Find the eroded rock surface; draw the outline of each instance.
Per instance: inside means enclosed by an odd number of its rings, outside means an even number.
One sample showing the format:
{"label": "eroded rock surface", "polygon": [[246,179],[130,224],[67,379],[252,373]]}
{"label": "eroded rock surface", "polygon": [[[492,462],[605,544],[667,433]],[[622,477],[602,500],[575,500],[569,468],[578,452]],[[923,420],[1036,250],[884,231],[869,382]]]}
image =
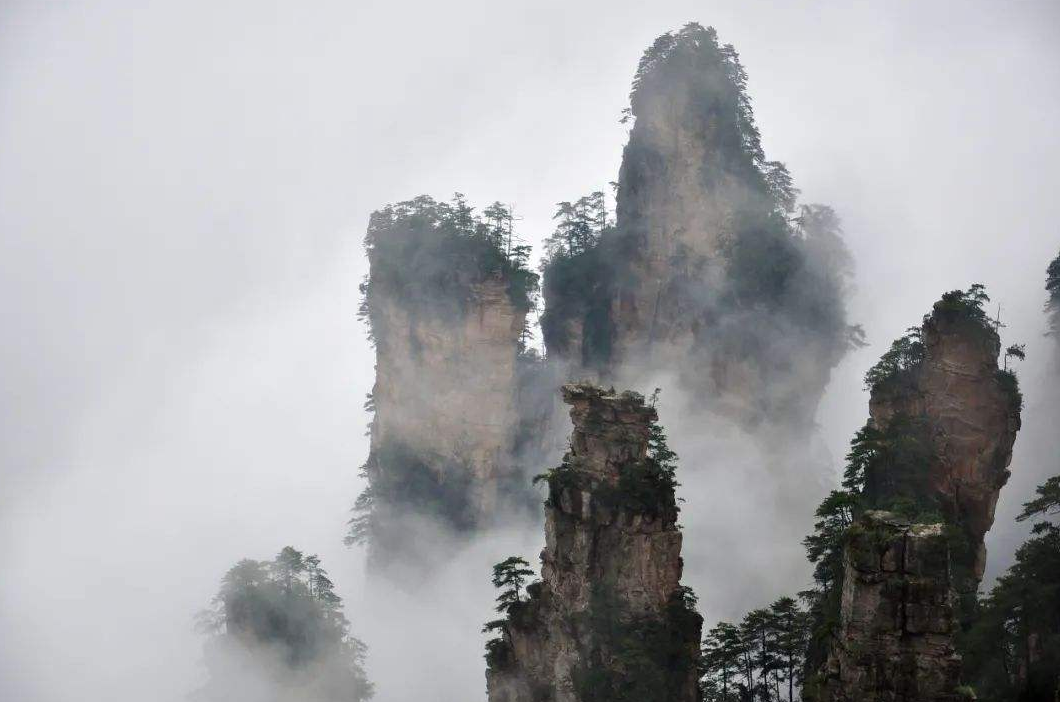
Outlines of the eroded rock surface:
{"label": "eroded rock surface", "polygon": [[886,385],[871,393],[870,414],[877,426],[884,430],[898,416],[924,418],[929,429],[933,456],[923,465],[922,494],[938,504],[947,522],[960,528],[968,540],[964,549],[954,554],[960,569],[955,585],[964,593],[974,593],[985,568],[984,536],[993,524],[995,508],[1002,487],[1008,480],[1014,442],[1021,423],[1019,398],[1012,381],[999,372],[998,359],[1002,344],[995,330],[959,315],[949,316],[936,311],[926,319],[921,331],[925,358],[910,376],[910,382]]}
{"label": "eroded rock surface", "polygon": [[[662,374],[672,375],[705,406],[749,426],[765,421],[808,426],[834,366],[848,349],[849,333],[845,310],[845,280],[850,263],[832,210],[817,206],[796,218],[792,180],[781,163],[765,160],[746,90],[746,77],[733,47],[721,44],[714,29],[693,24],[659,38],[641,59],[631,95],[630,116],[633,121],[618,180],[615,226],[602,233],[599,247],[580,256],[585,263],[581,276],[545,268],[545,298],[553,327],[544,334],[550,356],[566,357],[581,365],[585,375],[635,387]],[[579,284],[550,285],[550,274],[579,280]]]}
{"label": "eroded rock surface", "polygon": [[1008,480],[1013,444],[1020,426],[1021,398],[1015,376],[997,366],[1001,345],[995,327],[982,310],[981,291],[974,286],[968,293],[947,292],[920,326],[898,342],[871,372],[870,429],[877,444],[865,455],[865,486],[859,499],[870,508],[884,505],[903,510],[904,518],[886,511],[868,511],[849,531],[843,551],[844,564],[839,619],[829,640],[827,660],[817,682],[811,683],[804,696],[819,702],[941,702],[960,698],[961,660],[956,644],[958,635],[975,617],[977,590],[985,564],[984,538],[992,523],[1000,490]]}
{"label": "eroded rock surface", "polygon": [[952,642],[957,626],[949,568],[949,543],[942,524],[912,524],[886,512],[868,512],[854,528],[845,552],[840,631],[833,644],[827,663],[828,681],[821,699],[836,702],[941,702],[956,700],[961,662]]}
{"label": "eroded rock surface", "polygon": [[567,385],[561,389],[575,427],[563,465],[549,474],[549,496],[546,506],[546,545],[542,553],[542,581],[528,587],[529,599],[510,608],[500,639],[490,646],[487,675],[489,702],[585,702],[589,700],[668,700],[690,702],[697,699],[697,672],[701,619],[694,609],[691,593],[680,585],[682,536],[676,524],[677,511],[671,478],[664,477],[648,451],[655,411],[636,393],[615,394],[590,385]]}

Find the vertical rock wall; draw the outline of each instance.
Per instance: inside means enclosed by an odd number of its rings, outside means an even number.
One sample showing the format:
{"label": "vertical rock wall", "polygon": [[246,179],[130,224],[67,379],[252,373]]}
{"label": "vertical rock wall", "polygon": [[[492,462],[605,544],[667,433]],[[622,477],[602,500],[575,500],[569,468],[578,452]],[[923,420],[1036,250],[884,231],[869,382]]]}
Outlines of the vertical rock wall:
{"label": "vertical rock wall", "polygon": [[566,385],[562,391],[575,427],[563,465],[549,474],[549,496],[546,506],[546,545],[541,555],[543,580],[528,587],[529,599],[510,608],[499,639],[490,647],[487,675],[489,702],[568,702],[644,700],[698,701],[696,663],[698,659],[701,619],[694,610],[692,594],[680,585],[682,536],[676,524],[677,510],[671,479],[663,478],[649,454],[649,439],[656,414],[636,393],[615,394],[590,385]]}
{"label": "vertical rock wall", "polygon": [[475,217],[460,196],[451,205],[423,197],[388,207],[372,215],[366,242],[371,270],[363,290],[362,314],[368,321],[376,351],[376,378],[371,398],[370,454],[363,469],[369,485],[357,503],[349,540],[370,543],[372,563],[401,562],[418,571],[452,554],[446,538],[491,526],[495,519],[510,518],[517,507],[529,510],[536,501],[527,470],[515,456],[526,438],[520,435],[534,425],[524,395],[533,389],[520,341],[538,277],[504,252],[497,231]]}
{"label": "vertical rock wall", "polygon": [[1020,426],[1020,397],[1015,377],[998,367],[1000,338],[978,303],[971,304],[969,295],[957,291],[944,295],[912,339],[907,362],[874,385],[870,401],[871,424],[891,447],[888,460],[871,462],[866,471],[863,499],[868,505],[904,505],[920,513],[937,515],[938,523],[917,523],[887,512],[869,511],[849,531],[845,547],[841,606],[818,689],[810,689],[805,697],[822,702],[944,702],[960,699],[961,660],[956,645],[958,632],[975,616],[975,596],[985,565],[984,537],[992,524],[999,492],[1008,479],[1014,441]]}
{"label": "vertical rock wall", "polygon": [[966,539],[954,556],[957,568],[955,586],[965,595],[974,595],[985,567],[984,537],[992,525],[999,492],[1008,480],[1014,442],[1021,423],[1019,394],[1013,379],[999,372],[998,359],[1002,344],[996,331],[977,321],[939,311],[939,307],[925,320],[921,332],[925,357],[911,375],[911,382],[886,385],[871,393],[870,415],[878,428],[885,430],[896,417],[922,418],[928,426],[932,455],[922,468],[921,496],[934,500],[948,523],[957,527]]}
{"label": "vertical rock wall", "polygon": [[[497,504],[498,481],[505,469],[512,469],[511,450],[516,419],[518,342],[526,312],[515,308],[506,292],[506,281],[492,277],[474,286],[460,317],[450,318],[421,314],[380,294],[377,315],[385,317],[384,332],[376,332],[377,356],[373,399],[376,411],[371,435],[373,452],[386,444],[398,443],[430,469],[437,471],[439,479],[468,483],[469,518],[477,522],[494,512]],[[451,469],[464,472],[459,476],[442,475]]]}
{"label": "vertical rock wall", "polygon": [[844,579],[841,604],[841,627],[831,649],[827,664],[827,682],[821,699],[837,702],[955,702],[960,673],[960,659],[953,644],[957,625],[950,573],[948,541],[943,524],[912,524],[886,512],[868,512],[853,530],[844,554]]}

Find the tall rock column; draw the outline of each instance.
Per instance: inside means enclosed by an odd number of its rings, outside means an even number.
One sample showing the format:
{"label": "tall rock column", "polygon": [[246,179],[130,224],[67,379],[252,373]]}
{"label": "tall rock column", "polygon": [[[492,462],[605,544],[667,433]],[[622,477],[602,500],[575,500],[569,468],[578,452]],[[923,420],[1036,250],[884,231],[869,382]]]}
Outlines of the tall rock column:
{"label": "tall rock column", "polygon": [[846,279],[852,263],[840,236],[839,220],[827,206],[809,205],[796,213],[793,180],[781,163],[766,160],[746,89],[747,77],[732,46],[720,44],[716,30],[693,23],[658,38],[641,59],[633,82],[628,116],[633,120],[618,179],[615,226],[601,226],[597,244],[559,245],[545,268],[543,333],[551,357],[564,357],[576,365],[572,377],[600,377],[629,386],[642,386],[646,378],[673,374],[701,409],[712,409],[751,427],[765,421],[808,429],[831,371],[849,348],[852,330],[845,317]]}
{"label": "tall rock column", "polygon": [[1021,423],[1021,400],[1014,375],[999,369],[998,360],[1002,345],[998,334],[986,319],[971,317],[944,300],[937,303],[920,328],[923,357],[906,377],[874,386],[870,401],[870,415],[876,427],[885,434],[897,422],[913,419],[922,425],[929,450],[913,482],[892,481],[885,471],[869,477],[870,497],[878,503],[887,499],[905,497],[936,505],[947,523],[958,529],[962,537],[954,547],[955,586],[961,594],[974,596],[984,572],[986,555],[984,539],[993,522],[999,492],[1008,480],[1014,442]]}
{"label": "tall rock column", "polygon": [[654,429],[657,413],[636,392],[617,394],[584,383],[561,388],[575,427],[562,465],[548,474],[548,498],[546,502],[546,545],[542,553],[542,580],[528,587],[529,598],[510,606],[506,620],[497,623],[502,635],[489,644],[487,678],[489,702],[570,702],[644,700],[692,702],[698,699],[697,670],[701,622],[690,591],[680,584],[682,535],[676,524],[678,510],[674,495],[673,466],[656,451],[661,433]]}
{"label": "tall rock column", "polygon": [[[866,377],[871,387],[870,422],[855,442],[847,481],[856,482],[856,467],[863,470],[863,490],[848,496],[866,512],[846,531],[842,555],[841,594],[824,666],[803,692],[806,699],[821,702],[950,702],[960,699],[961,662],[956,635],[976,614],[975,596],[985,565],[984,537],[992,524],[999,492],[1008,479],[1014,441],[1020,426],[1021,397],[1014,374],[998,367],[1001,339],[982,307],[988,299],[978,284],[965,292],[947,292],[911,334],[898,340]],[[822,601],[835,602],[834,588]]]}
{"label": "tall rock column", "polygon": [[841,702],[956,702],[960,673],[960,658],[955,650],[956,612],[949,566],[950,551],[944,524],[913,524],[889,512],[874,511],[866,513],[851,533],[845,552],[840,629],[827,659],[826,682],[822,696],[805,698]]}
{"label": "tall rock column", "polygon": [[370,455],[363,468],[369,487],[359,498],[348,541],[368,541],[374,563],[403,562],[417,568],[448,557],[449,549],[440,547],[438,539],[450,532],[469,532],[504,516],[515,502],[529,509],[534,501],[528,478],[515,456],[520,430],[527,421],[522,412],[521,339],[538,278],[525,268],[524,261],[508,256],[500,244],[500,233],[475,216],[459,196],[451,205],[422,197],[374,212],[366,239],[371,273],[363,286],[362,315],[369,325],[376,352],[376,378],[371,397]]}

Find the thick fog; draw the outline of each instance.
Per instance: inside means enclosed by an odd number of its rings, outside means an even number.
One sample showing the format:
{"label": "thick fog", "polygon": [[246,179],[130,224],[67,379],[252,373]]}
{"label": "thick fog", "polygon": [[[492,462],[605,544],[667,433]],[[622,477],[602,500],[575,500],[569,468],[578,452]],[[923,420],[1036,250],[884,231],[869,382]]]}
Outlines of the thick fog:
{"label": "thick fog", "polygon": [[[766,151],[788,165],[806,201],[829,203],[842,217],[858,270],[850,317],[865,326],[869,343],[837,368],[819,413],[823,453],[838,468],[848,440],[868,414],[860,377],[897,334],[918,321],[942,291],[982,281],[1001,308],[1004,342],[1026,342],[1024,427],[988,543],[991,575],[1004,568],[1025,532],[1012,518],[1040,481],[1060,470],[1060,368],[1047,368],[1051,341],[1042,338],[1045,266],[1060,250],[1060,8],[1053,2],[677,2],[120,2],[42,3],[7,0],[0,13],[0,699],[27,701],[182,699],[202,681],[202,639],[192,627],[228,567],[241,558],[268,558],[286,544],[320,555],[342,594],[354,632],[369,645],[368,669],[382,701],[482,699],[484,689],[481,624],[491,613],[488,565],[514,552],[535,558],[541,535],[516,529],[472,545],[416,599],[388,592],[383,609],[364,576],[364,551],[342,546],[348,509],[362,487],[356,471],[367,451],[363,402],[373,380],[373,353],[355,316],[365,264],[360,242],[371,209],[424,192],[442,198],[459,189],[480,207],[496,199],[515,204],[521,234],[536,243],[550,232],[554,204],[602,188],[616,176],[627,128],[618,122],[638,58],[655,36],[693,19],[712,26],[741,53]],[[802,587],[797,566],[762,556],[785,551],[797,560],[802,527],[734,511],[736,542],[698,532],[690,498],[685,517],[689,577],[709,621]],[[754,489],[755,450],[721,431],[713,447],[682,456],[703,470],[683,487],[721,506],[726,495]]]}

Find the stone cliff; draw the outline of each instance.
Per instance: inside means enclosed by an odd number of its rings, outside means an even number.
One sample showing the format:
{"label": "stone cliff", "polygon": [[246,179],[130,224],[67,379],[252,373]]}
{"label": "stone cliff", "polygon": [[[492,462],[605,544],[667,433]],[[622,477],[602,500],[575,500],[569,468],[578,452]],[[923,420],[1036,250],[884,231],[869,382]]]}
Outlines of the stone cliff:
{"label": "stone cliff", "polygon": [[[746,424],[769,420],[800,424],[810,422],[832,369],[849,347],[850,333],[844,307],[849,258],[838,235],[838,221],[828,208],[812,205],[793,218],[795,190],[782,164],[765,160],[745,88],[746,78],[733,47],[719,44],[715,30],[691,23],[679,32],[663,35],[643,56],[634,81],[629,115],[633,122],[618,181],[616,226],[602,230],[596,248],[556,258],[545,270],[546,315],[554,314],[545,336],[550,355],[567,357],[614,382],[636,386],[661,373],[672,374],[704,403]],[[568,270],[570,257],[585,261],[576,286]]]}
{"label": "stone cliff", "polygon": [[912,524],[888,512],[868,512],[853,529],[844,554],[844,573],[841,606],[842,625],[827,662],[827,686],[821,699],[837,702],[871,702],[956,701],[961,662],[953,644],[957,625],[950,573],[948,540],[943,524]]}
{"label": "stone cliff", "polygon": [[506,620],[497,623],[502,636],[489,644],[487,679],[489,702],[566,702],[647,700],[698,701],[696,663],[698,659],[701,622],[690,591],[680,585],[682,536],[676,524],[678,510],[673,493],[673,467],[665,451],[660,452],[655,410],[634,393],[615,394],[590,385],[567,385],[561,389],[575,427],[562,465],[547,475],[546,545],[542,553],[542,580],[528,587],[529,598],[510,606]]}
{"label": "stone cliff", "polygon": [[363,315],[368,319],[376,350],[376,378],[371,398],[374,416],[370,429],[370,454],[364,469],[370,486],[358,503],[359,514],[352,522],[351,540],[368,539],[374,560],[410,555],[413,561],[428,554],[417,553],[415,529],[422,522],[429,533],[450,530],[463,531],[488,525],[508,499],[528,506],[534,502],[526,471],[519,467],[515,452],[521,422],[521,339],[536,277],[506,257],[480,221],[452,206],[422,198],[377,212],[369,228],[368,246],[370,273],[364,287]]}
{"label": "stone cliff", "polygon": [[969,317],[962,309],[953,307],[945,299],[936,305],[921,327],[922,358],[903,379],[874,387],[870,401],[870,415],[877,428],[885,434],[898,417],[920,419],[926,430],[929,452],[913,483],[890,482],[887,475],[871,476],[868,488],[874,501],[909,495],[890,495],[896,488],[916,490],[916,499],[936,506],[947,524],[959,529],[963,537],[954,554],[956,586],[963,594],[974,595],[984,572],[986,553],[983,539],[993,523],[995,507],[1002,487],[1008,480],[1014,442],[1021,423],[1021,400],[1014,376],[998,368],[1001,340],[987,319]]}
{"label": "stone cliff", "polygon": [[[842,576],[832,587],[842,589],[833,629],[824,621],[828,637],[826,661],[805,692],[805,699],[821,702],[943,702],[960,699],[961,670],[958,633],[975,618],[975,596],[985,565],[984,537],[992,524],[999,492],[1008,479],[1014,441],[1020,426],[1021,397],[1014,374],[997,367],[1001,344],[995,326],[982,310],[987,297],[978,284],[966,292],[947,292],[917,329],[897,341],[866,377],[871,389],[869,425],[859,435],[851,452],[853,468],[861,467],[863,489],[854,497],[863,516],[847,530],[842,543]],[[848,467],[848,481],[859,483],[857,472]]]}

